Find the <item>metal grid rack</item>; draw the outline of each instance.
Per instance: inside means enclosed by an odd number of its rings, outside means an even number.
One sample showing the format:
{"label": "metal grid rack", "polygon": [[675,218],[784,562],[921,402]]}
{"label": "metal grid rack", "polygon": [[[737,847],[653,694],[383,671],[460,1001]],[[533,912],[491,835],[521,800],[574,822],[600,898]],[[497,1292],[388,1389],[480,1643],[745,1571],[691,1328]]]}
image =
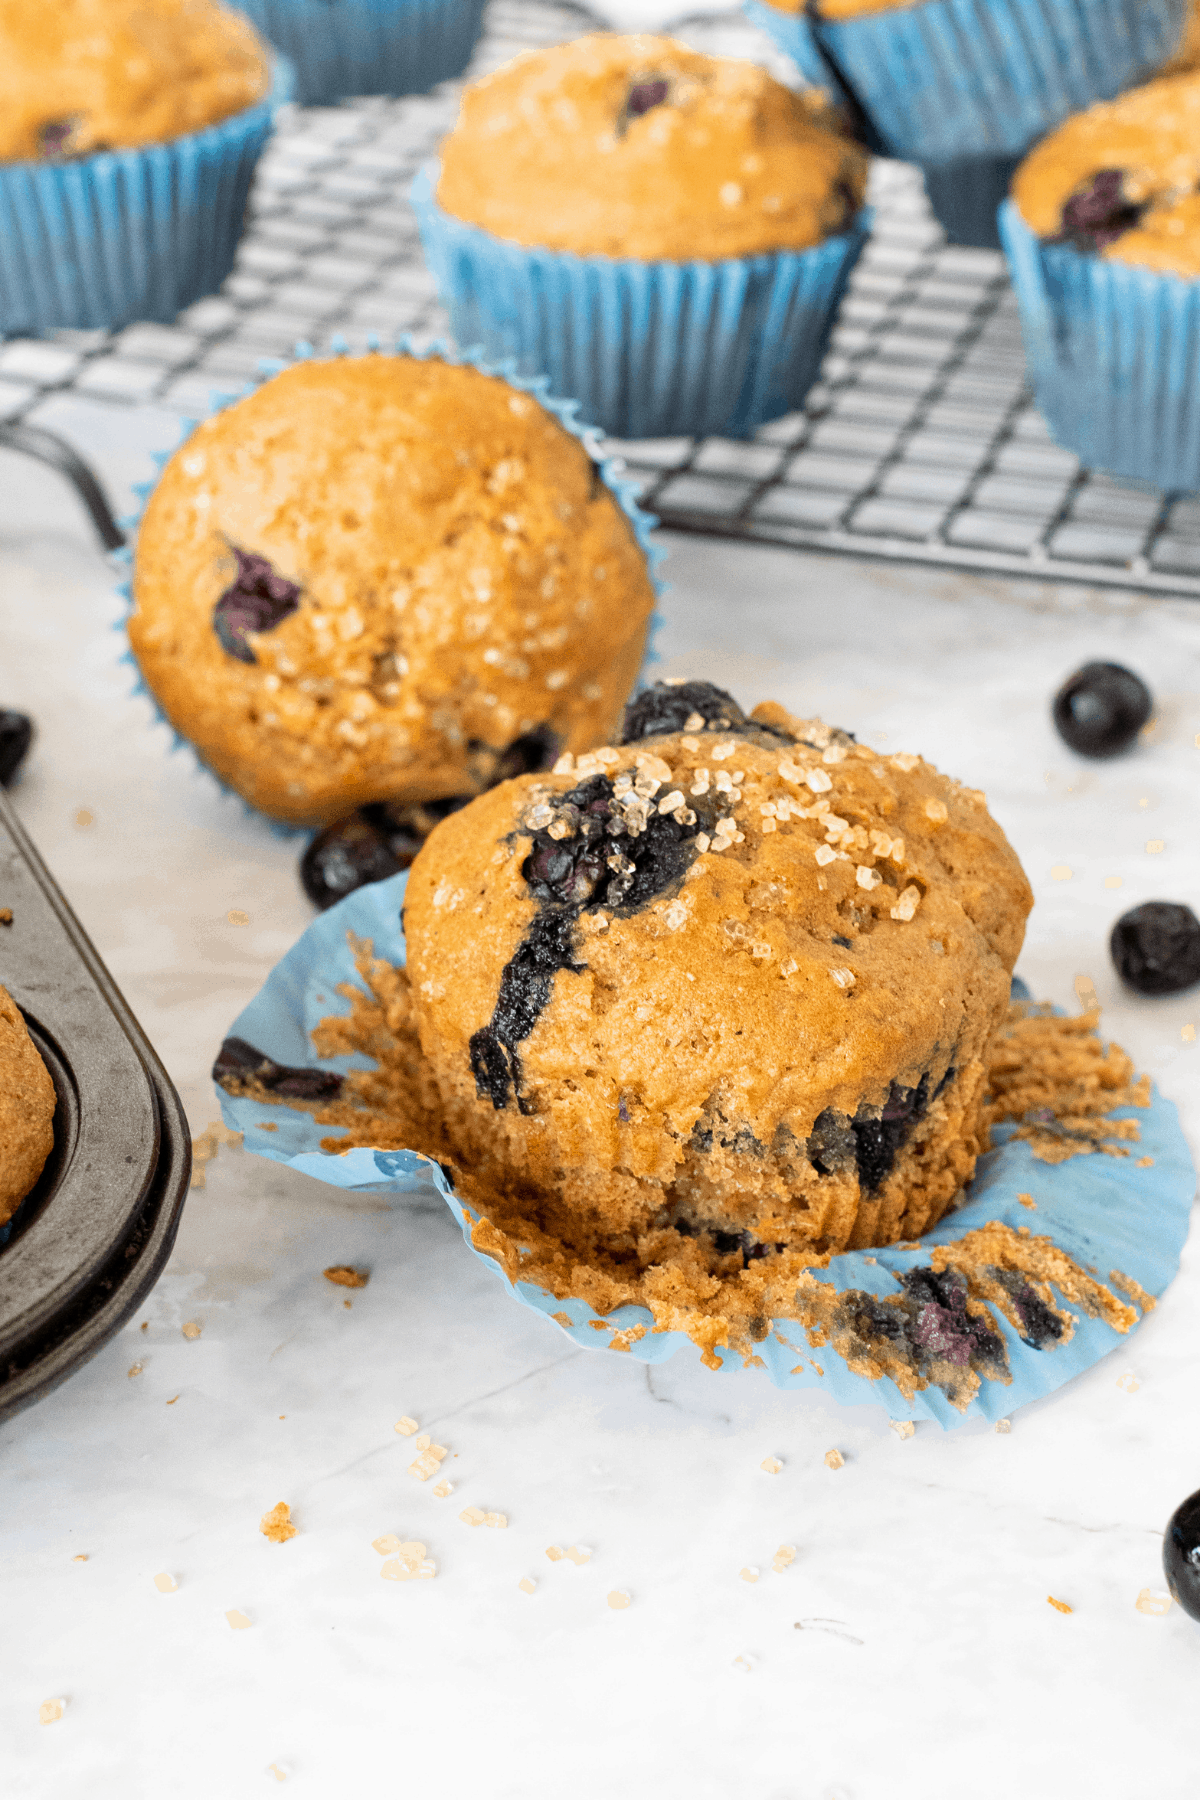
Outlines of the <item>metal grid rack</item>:
{"label": "metal grid rack", "polygon": [[[877,161],[871,179],[877,227],[852,280],[822,373],[802,413],[774,422],[749,442],[703,439],[611,444],[642,484],[644,502],[672,528],[856,555],[1200,598],[1200,497],[1170,497],[1090,473],[1051,440],[1026,388],[1016,308],[999,254],[948,247],[926,203],[917,170]],[[119,408],[146,403],[190,417],[208,412],[213,395],[257,376],[261,358],[287,355],[299,339],[321,348],[338,337],[355,349],[407,330],[419,341],[446,335],[446,323],[423,259],[406,188],[454,119],[461,84],[449,83],[426,97],[290,111],[263,159],[236,269],[220,295],[201,300],[170,326],[139,323],[117,334],[68,332],[0,344],[0,421],[54,424],[54,399],[66,392]],[[526,48],[562,41],[596,25],[590,14],[554,0],[493,0],[472,77]],[[765,40],[739,19],[723,18],[680,29],[693,44],[779,61]]]}

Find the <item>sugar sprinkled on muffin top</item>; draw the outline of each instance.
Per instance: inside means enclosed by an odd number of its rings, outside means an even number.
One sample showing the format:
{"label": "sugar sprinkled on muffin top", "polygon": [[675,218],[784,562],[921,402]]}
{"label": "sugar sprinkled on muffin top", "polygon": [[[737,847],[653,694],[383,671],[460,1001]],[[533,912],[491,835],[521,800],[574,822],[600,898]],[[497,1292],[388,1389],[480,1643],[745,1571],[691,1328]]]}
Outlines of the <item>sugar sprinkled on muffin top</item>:
{"label": "sugar sprinkled on muffin top", "polygon": [[795,94],[752,63],[704,56],[666,37],[594,35],[549,50],[526,53],[466,90],[458,123],[443,145],[438,201],[447,212],[516,243],[578,253],[669,260],[711,259],[809,247],[844,229],[863,202],[867,160],[859,148],[837,132],[822,100]]}

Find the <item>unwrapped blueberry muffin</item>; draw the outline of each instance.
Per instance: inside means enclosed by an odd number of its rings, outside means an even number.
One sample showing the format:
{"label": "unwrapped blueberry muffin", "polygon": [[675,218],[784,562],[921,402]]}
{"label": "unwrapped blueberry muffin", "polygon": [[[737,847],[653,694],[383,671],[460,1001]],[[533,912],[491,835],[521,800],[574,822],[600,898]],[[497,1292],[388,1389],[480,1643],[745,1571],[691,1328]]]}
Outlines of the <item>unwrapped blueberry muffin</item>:
{"label": "unwrapped blueberry muffin", "polygon": [[727,1271],[727,1259],[792,1258],[797,1268],[848,1248],[887,1243],[924,1231],[953,1204],[983,1147],[984,1048],[1004,1014],[1032,894],[1016,857],[980,796],[910,755],[884,757],[831,728],[762,704],[748,718],[728,695],[702,682],[651,688],[629,707],[623,741],[501,786],[438,825],[412,868],[404,904],[410,986],[422,1055],[437,1092],[445,1147],[489,1219],[519,1236],[522,1217],[572,1263],[674,1267],[689,1239],[690,1275]]}
{"label": "unwrapped blueberry muffin", "polygon": [[44,1062],[30,1036],[25,1021],[6,989],[0,986],[0,1226],[4,1226],[35,1185],[53,1146],[53,1118],[57,1104],[54,1086]]}
{"label": "unwrapped blueberry muffin", "polygon": [[0,161],[57,160],[164,141],[198,130],[254,105],[266,94],[269,79],[266,47],[245,17],[215,0],[55,0],[30,5],[29,0],[0,0]]}
{"label": "unwrapped blueberry muffin", "polygon": [[513,769],[547,767],[562,750],[582,751],[612,732],[642,660],[655,591],[630,518],[579,440],[532,396],[473,368],[406,356],[372,356],[300,363],[202,424],[170,460],[146,509],[137,548],[128,634],[146,682],[168,719],[215,773],[254,806],[291,824],[323,825],[370,801],[414,802],[475,793]]}

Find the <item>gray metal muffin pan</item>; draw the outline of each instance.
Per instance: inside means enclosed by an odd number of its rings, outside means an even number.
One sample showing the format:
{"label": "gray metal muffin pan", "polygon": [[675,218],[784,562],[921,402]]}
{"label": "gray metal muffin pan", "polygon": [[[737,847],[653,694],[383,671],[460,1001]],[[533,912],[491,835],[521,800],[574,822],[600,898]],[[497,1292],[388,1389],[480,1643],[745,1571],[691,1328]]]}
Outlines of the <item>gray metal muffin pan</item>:
{"label": "gray metal muffin pan", "polygon": [[57,1094],[53,1150],[38,1182],[3,1233],[0,1248],[0,1419],[30,1404],[70,1375],[117,1331],[151,1289],[171,1251],[190,1176],[192,1144],[178,1097],[147,1038],[0,791],[0,905],[12,909],[12,923],[0,926],[0,978],[21,1011],[51,1075]]}

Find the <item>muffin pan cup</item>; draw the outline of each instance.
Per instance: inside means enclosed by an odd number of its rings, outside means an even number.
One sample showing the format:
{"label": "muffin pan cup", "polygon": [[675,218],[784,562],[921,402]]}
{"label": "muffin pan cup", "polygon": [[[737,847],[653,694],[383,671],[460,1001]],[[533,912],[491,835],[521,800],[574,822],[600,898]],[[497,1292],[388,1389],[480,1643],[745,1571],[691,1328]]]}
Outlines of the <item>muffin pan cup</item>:
{"label": "muffin pan cup", "polygon": [[[1038,1162],[1007,1126],[995,1132],[996,1148],[982,1158],[964,1203],[910,1249],[897,1246],[837,1255],[816,1278],[834,1289],[887,1297],[898,1293],[897,1277],[928,1264],[930,1251],[994,1220],[1044,1235],[1103,1280],[1116,1268],[1158,1297],[1177,1271],[1197,1178],[1173,1104],[1155,1091],[1149,1110],[1134,1110],[1142,1140],[1128,1159],[1095,1154],[1053,1166]],[[226,1125],[243,1132],[245,1149],[346,1190],[400,1195],[433,1189],[447,1201],[469,1248],[518,1301],[589,1350],[610,1350],[652,1364],[680,1354],[698,1365],[701,1351],[683,1332],[655,1332],[649,1309],[628,1304],[601,1319],[583,1299],[555,1296],[530,1281],[511,1283],[498,1263],[474,1248],[473,1222],[455,1191],[452,1172],[414,1151],[356,1148],[336,1154],[320,1147],[340,1129],[317,1124],[308,1112],[218,1093]],[[1129,1339],[1072,1306],[1077,1321],[1071,1341],[1043,1351],[1030,1347],[995,1308],[1013,1376],[1009,1384],[987,1379],[962,1413],[933,1385],[908,1399],[888,1377],[872,1380],[851,1370],[829,1343],[814,1351],[798,1321],[778,1318],[756,1348],[769,1380],[781,1389],[815,1388],[843,1404],[874,1404],[895,1419],[935,1419],[945,1428],[1004,1417],[1030,1400],[1052,1393]],[[309,1035],[322,1018],[348,1009],[337,984],[361,986],[347,934],[372,941],[376,955],[402,965],[406,952],[400,920],[407,874],[354,892],[315,920],[229,1030],[282,1064],[344,1071],[371,1066],[363,1056],[318,1060]],[[449,1285],[445,1297],[446,1333],[451,1340],[461,1303]],[[725,1353],[722,1371],[741,1370],[741,1357]],[[1036,1197],[1036,1213],[1021,1207],[1022,1193]]]}
{"label": "muffin pan cup", "polygon": [[[624,464],[618,459],[603,455],[599,438],[589,423],[579,420],[576,402],[550,395],[545,377],[530,378],[517,372],[510,361],[495,363],[470,352],[463,353],[439,341],[417,348],[405,334],[386,347],[388,352],[420,359],[441,358],[453,364],[465,364],[506,381],[521,392],[530,394],[572,435],[584,444],[599,476],[626,515],[646,562],[656,596],[661,596],[665,586],[656,572],[667,554],[650,536],[658,521],[638,505],[639,483],[623,474]],[[148,696],[158,716],[173,731],[176,747],[189,749],[201,767],[225,793],[234,793],[207,765],[196,748],[175,731],[142,678],[131,649],[127,648],[124,659],[138,672],[135,690]],[[259,364],[261,379],[266,379],[293,363],[316,355],[311,345],[299,342],[290,361],[264,357]],[[223,410],[254,390],[258,383],[248,381],[235,392],[213,392],[209,414]],[[134,488],[139,502],[137,514],[121,522],[135,532],[155,482],[146,482]],[[658,660],[652,644],[662,617],[656,610],[649,621],[641,681],[646,666]],[[272,832],[281,837],[312,837],[311,829],[269,819]],[[132,603],[132,581],[122,581],[118,590],[127,612],[117,628],[124,632]],[[344,338],[333,338],[330,355],[339,356],[349,353]],[[114,561],[128,564],[134,559],[132,550],[117,550]],[[267,818],[236,794],[246,813]],[[153,456],[161,469],[174,451]],[[191,421],[179,442],[184,443],[197,422]]]}
{"label": "muffin pan cup", "polygon": [[269,98],[206,129],[167,142],[64,161],[0,164],[0,335],[28,335],[52,328],[117,329],[137,320],[173,321],[179,310],[219,288],[233,266],[254,171],[271,131],[275,109],[290,95],[291,67],[277,58]]}
{"label": "muffin pan cup", "polygon": [[[996,207],[1004,199],[1014,165],[1034,142],[1069,116],[1151,77],[1180,45],[1188,0],[934,0],[839,20],[776,14],[759,0],[749,0],[746,10],[796,60],[804,74],[848,103],[868,149],[922,166],[932,206],[953,242],[996,249]],[[813,53],[821,59],[825,72],[814,74]]]}
{"label": "muffin pan cup", "polygon": [[190,1137],[178,1097],[144,1034],[5,799],[0,792],[0,901],[13,912],[11,925],[0,926],[0,979],[22,1012],[55,1084],[54,1147],[38,1182],[0,1233],[0,1418],[32,1402],[71,1374],[115,1333],[153,1285],[171,1249],[190,1174]]}
{"label": "muffin pan cup", "polygon": [[511,243],[447,214],[436,202],[437,163],[421,170],[411,191],[428,263],[448,308],[456,341],[494,358],[512,358],[523,375],[546,374],[555,391],[573,396],[587,419],[621,440],[709,434],[744,438],[764,423],[798,409],[818,375],[840,301],[870,230],[871,210],[862,210],[848,230],[811,249],[705,262],[639,261],[544,250]]}
{"label": "muffin pan cup", "polygon": [[1080,457],[1085,465],[1172,491],[1200,491],[1200,282],[1083,253],[1071,245],[1044,242],[1027,226],[1014,202],[1008,200],[1000,211],[1000,228],[1020,312],[1023,340],[1038,407],[1057,442]]}
{"label": "muffin pan cup", "polygon": [[349,96],[422,94],[441,82],[461,75],[469,62],[481,30],[484,0],[240,0],[240,10],[247,14],[262,33],[295,66],[295,99],[304,105],[329,104]]}

